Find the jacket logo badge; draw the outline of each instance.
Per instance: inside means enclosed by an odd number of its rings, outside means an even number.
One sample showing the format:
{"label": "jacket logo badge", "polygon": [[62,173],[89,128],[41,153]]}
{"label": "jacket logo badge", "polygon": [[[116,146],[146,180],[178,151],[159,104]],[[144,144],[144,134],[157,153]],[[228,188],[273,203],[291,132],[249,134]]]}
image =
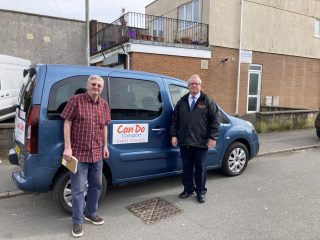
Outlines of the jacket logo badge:
{"label": "jacket logo badge", "polygon": [[206,108],[206,106],[203,102],[199,102],[198,107],[202,109],[205,108]]}

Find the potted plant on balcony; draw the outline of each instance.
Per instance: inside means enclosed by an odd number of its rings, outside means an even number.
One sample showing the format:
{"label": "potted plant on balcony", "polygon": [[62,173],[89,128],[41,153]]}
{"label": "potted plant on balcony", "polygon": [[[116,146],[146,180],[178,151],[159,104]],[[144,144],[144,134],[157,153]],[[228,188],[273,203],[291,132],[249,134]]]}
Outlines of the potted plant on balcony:
{"label": "potted plant on balcony", "polygon": [[192,39],[188,37],[182,37],[181,40],[182,44],[186,44],[191,45],[192,41]]}

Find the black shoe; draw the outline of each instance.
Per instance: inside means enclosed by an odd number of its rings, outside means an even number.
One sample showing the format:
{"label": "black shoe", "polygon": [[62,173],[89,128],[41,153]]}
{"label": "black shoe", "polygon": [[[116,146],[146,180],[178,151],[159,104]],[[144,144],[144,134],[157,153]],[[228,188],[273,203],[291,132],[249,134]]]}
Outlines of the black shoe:
{"label": "black shoe", "polygon": [[73,224],[73,226],[72,233],[74,237],[81,237],[83,234],[82,224]]}
{"label": "black shoe", "polygon": [[100,217],[97,215],[94,217],[85,216],[85,220],[89,221],[95,225],[100,225],[104,224],[104,220]]}
{"label": "black shoe", "polygon": [[183,191],[179,196],[179,198],[183,199],[187,198],[191,195],[193,195],[193,192],[191,192]]}
{"label": "black shoe", "polygon": [[197,199],[199,203],[205,203],[206,200],[205,195],[199,194],[198,196],[197,194]]}

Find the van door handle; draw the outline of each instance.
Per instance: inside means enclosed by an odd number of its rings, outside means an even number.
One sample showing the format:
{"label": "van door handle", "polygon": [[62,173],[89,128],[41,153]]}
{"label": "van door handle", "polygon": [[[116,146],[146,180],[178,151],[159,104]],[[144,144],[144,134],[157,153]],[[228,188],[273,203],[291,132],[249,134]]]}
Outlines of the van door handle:
{"label": "van door handle", "polygon": [[1,95],[1,97],[4,97],[4,95]]}
{"label": "van door handle", "polygon": [[152,131],[161,132],[166,131],[166,128],[152,128]]}
{"label": "van door handle", "polygon": [[6,96],[9,96],[9,94],[6,94]]}

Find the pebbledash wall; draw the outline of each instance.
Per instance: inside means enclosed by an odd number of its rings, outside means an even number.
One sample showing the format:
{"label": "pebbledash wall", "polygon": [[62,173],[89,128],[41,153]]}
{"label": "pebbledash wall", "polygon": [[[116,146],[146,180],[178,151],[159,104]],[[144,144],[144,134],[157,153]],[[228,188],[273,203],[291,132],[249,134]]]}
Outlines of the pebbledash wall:
{"label": "pebbledash wall", "polygon": [[[163,55],[142,53],[130,53],[131,61],[130,68],[134,70],[151,72],[179,78],[186,81],[193,74],[199,74],[203,81],[203,91],[209,95],[229,113],[235,113],[237,85],[238,50],[229,48],[217,47],[213,47],[211,59],[207,59],[209,63],[208,69],[201,69],[200,64],[201,58],[184,57]],[[320,105],[320,59],[306,58],[258,52],[253,52],[253,64],[259,64],[262,66],[261,87],[261,104],[263,105],[266,96],[280,96],[279,101],[280,106],[310,109],[318,109]],[[247,105],[248,83],[248,74],[249,64],[241,64],[240,92],[239,105],[239,115],[246,114]],[[225,63],[221,61],[222,58],[229,58]]]}
{"label": "pebbledash wall", "polygon": [[85,40],[86,33],[85,22],[76,20],[27,13],[0,9],[0,54],[2,54],[29,59],[32,63],[71,64],[75,64],[86,65],[86,45]]}

